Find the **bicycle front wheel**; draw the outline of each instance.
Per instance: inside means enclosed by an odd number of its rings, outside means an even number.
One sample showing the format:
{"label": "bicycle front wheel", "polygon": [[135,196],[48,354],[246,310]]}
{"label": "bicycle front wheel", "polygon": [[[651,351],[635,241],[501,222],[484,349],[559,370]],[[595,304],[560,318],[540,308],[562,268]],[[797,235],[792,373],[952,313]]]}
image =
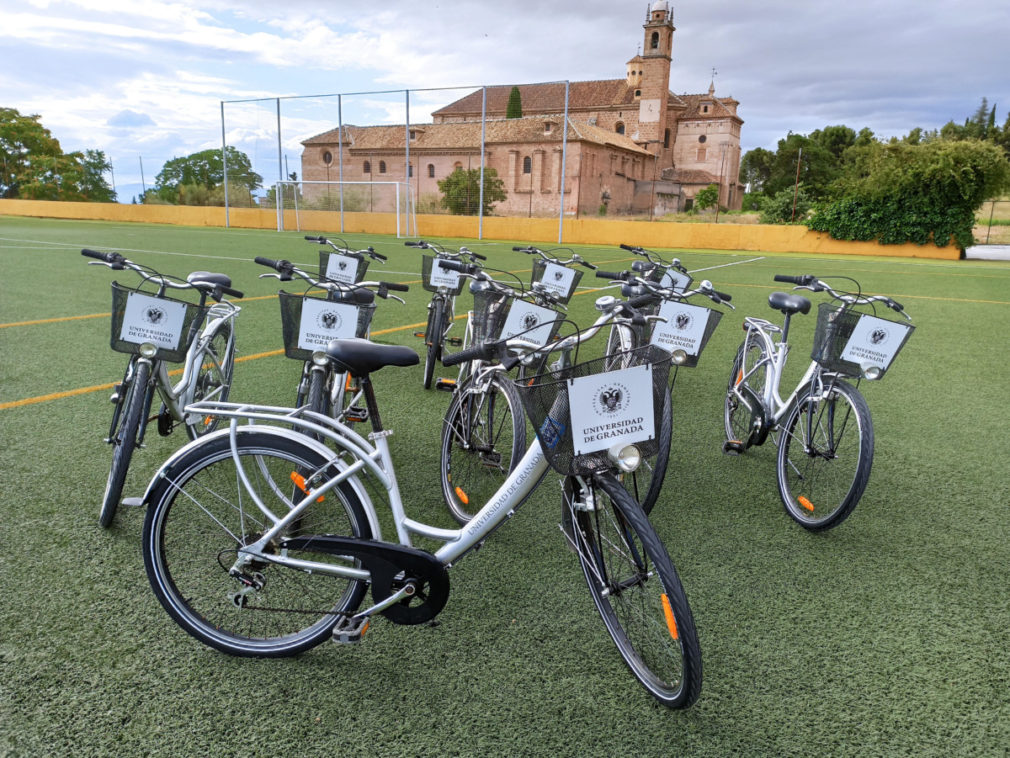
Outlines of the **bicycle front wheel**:
{"label": "bicycle front wheel", "polygon": [[[327,640],[340,614],[356,610],[365,591],[365,582],[281,565],[267,560],[244,566],[240,578],[229,574],[242,546],[255,542],[273,524],[255,504],[241,482],[227,436],[219,436],[192,449],[165,472],[164,484],[153,494],[145,521],[142,543],[146,570],[153,590],[166,611],[186,632],[210,647],[237,656],[281,657],[296,654]],[[237,441],[238,456],[252,492],[279,519],[303,497],[304,477],[326,466],[327,460],[312,448],[270,433],[239,430]],[[372,534],[364,508],[353,489],[346,482],[309,505],[283,536],[338,535],[370,539]],[[360,564],[353,559],[313,551],[310,544],[298,558],[356,568]],[[275,553],[295,557],[294,551],[275,546]]]}
{"label": "bicycle front wheel", "polygon": [[138,430],[147,408],[148,383],[152,366],[145,361],[134,360],[133,365],[132,377],[124,380],[126,396],[122,401],[122,415],[118,427],[113,433],[111,440],[113,448],[113,458],[104,493],[99,518],[100,525],[104,528],[111,526],[122,496],[122,491],[136,444]]}
{"label": "bicycle front wheel", "polygon": [[444,335],[444,310],[443,303],[436,299],[432,304],[426,329],[426,355],[424,368],[423,385],[426,390],[430,388],[435,367],[441,353],[441,348]]}
{"label": "bicycle front wheel", "polygon": [[701,654],[693,619],[685,593],[665,547],[639,505],[610,474],[603,474],[586,483],[589,492],[577,493],[579,486],[566,487],[566,520],[570,526],[569,536],[576,550],[593,600],[622,657],[638,681],[661,703],[672,708],[687,708],[699,697],[702,679]]}
{"label": "bicycle front wheel", "polygon": [[526,447],[526,424],[518,393],[507,378],[497,375],[486,383],[469,379],[456,389],[443,422],[441,453],[441,476],[443,496],[452,515],[461,524],[465,524],[490,498],[521,459]]}
{"label": "bicycle front wheel", "polygon": [[800,390],[795,403],[783,422],[779,442],[777,471],[779,490],[786,512],[807,530],[818,531],[836,526],[849,516],[864,492],[872,464],[874,441],[872,422],[867,404],[856,388],[839,380],[826,380],[823,392],[816,392],[810,384]]}
{"label": "bicycle front wheel", "polygon": [[[199,367],[195,382],[194,401],[227,401],[232,383],[234,356],[234,342],[232,338],[232,323],[226,321],[221,324],[207,343],[197,361]],[[218,417],[198,415],[187,419],[187,433],[191,439],[196,439],[216,429],[221,421]]]}

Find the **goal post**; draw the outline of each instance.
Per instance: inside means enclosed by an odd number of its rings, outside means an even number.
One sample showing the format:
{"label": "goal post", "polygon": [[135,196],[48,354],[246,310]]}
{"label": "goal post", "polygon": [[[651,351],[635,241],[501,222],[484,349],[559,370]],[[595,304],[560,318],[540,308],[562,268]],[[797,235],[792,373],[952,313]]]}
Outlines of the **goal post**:
{"label": "goal post", "polygon": [[388,214],[394,218],[395,233],[398,238],[416,235],[416,211],[409,183],[392,181],[296,181],[286,180],[276,182],[273,188],[277,214],[277,229],[282,232],[286,229],[285,217],[290,218],[286,211],[293,211],[295,231],[302,231],[303,215],[307,211],[332,213],[339,216],[339,231],[344,232],[345,214],[354,213]]}

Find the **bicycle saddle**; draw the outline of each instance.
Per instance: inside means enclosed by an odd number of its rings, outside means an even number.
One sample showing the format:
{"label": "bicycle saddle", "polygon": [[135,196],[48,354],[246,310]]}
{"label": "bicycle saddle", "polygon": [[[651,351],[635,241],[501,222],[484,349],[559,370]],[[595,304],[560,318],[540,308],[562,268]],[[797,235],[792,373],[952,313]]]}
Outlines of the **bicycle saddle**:
{"label": "bicycle saddle", "polygon": [[207,282],[214,285],[218,285],[231,288],[232,281],[229,276],[219,273],[215,273],[203,271],[196,271],[191,273],[187,277],[187,282],[191,284],[198,282]]}
{"label": "bicycle saddle", "polygon": [[778,291],[770,294],[768,299],[770,307],[786,314],[792,314],[799,313],[806,314],[810,311],[811,304],[810,300],[804,296],[790,294]]}
{"label": "bicycle saddle", "polygon": [[419,364],[419,357],[414,350],[406,346],[377,344],[365,339],[351,338],[332,340],[327,346],[325,353],[337,366],[341,371],[345,371],[356,377],[367,375],[386,366],[410,366]]}

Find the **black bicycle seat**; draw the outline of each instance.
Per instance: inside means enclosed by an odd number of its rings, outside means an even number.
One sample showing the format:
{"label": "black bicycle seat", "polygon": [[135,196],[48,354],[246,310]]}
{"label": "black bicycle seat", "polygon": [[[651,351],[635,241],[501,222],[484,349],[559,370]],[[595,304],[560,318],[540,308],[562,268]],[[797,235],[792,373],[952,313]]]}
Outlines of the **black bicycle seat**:
{"label": "black bicycle seat", "polygon": [[377,344],[365,339],[352,338],[332,340],[328,345],[325,352],[334,362],[341,371],[345,371],[356,377],[367,375],[386,366],[410,366],[419,364],[419,357],[414,350],[406,346]]}
{"label": "black bicycle seat", "polygon": [[204,271],[196,271],[191,273],[187,277],[187,282],[193,284],[200,282],[204,282],[225,287],[231,287],[232,281],[229,276],[219,273],[215,273]]}
{"label": "black bicycle seat", "polygon": [[768,299],[770,307],[786,314],[793,314],[798,313],[807,314],[812,304],[808,298],[779,291],[770,294]]}

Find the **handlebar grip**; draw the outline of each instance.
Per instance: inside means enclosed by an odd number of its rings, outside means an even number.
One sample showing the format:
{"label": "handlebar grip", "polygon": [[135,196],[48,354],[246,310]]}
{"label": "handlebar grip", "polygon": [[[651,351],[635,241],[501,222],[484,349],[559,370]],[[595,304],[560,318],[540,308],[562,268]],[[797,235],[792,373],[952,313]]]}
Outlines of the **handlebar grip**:
{"label": "handlebar grip", "polygon": [[613,272],[598,270],[596,270],[595,275],[597,278],[613,280],[619,280],[625,278],[624,275],[625,272]]}
{"label": "handlebar grip", "polygon": [[228,287],[222,286],[221,285],[220,289],[222,293],[226,294],[235,298],[240,299],[244,298],[244,292]]}
{"label": "handlebar grip", "polygon": [[383,261],[388,261],[388,256],[378,253],[373,250],[369,250],[369,256],[376,259]]}
{"label": "handlebar grip", "polygon": [[257,256],[253,259],[255,263],[278,270],[281,268],[280,263],[282,262],[275,260],[271,259],[261,256]]}
{"label": "handlebar grip", "polygon": [[596,265],[584,260],[578,261],[582,266],[591,270],[596,270],[599,268]]}
{"label": "handlebar grip", "polygon": [[410,247],[421,248],[426,247],[424,243],[420,241],[416,242],[410,241],[406,241],[403,245]]}
{"label": "handlebar grip", "polygon": [[481,269],[475,264],[445,259],[440,259],[439,264],[442,268],[467,274],[473,274]]}
{"label": "handlebar grip", "polygon": [[404,292],[409,291],[409,287],[407,284],[392,282],[384,282],[380,283],[389,291],[399,291]]}
{"label": "handlebar grip", "polygon": [[474,256],[473,257],[479,260],[487,260],[487,256],[485,255],[480,254],[476,253],[470,253]]}
{"label": "handlebar grip", "polygon": [[808,276],[798,276],[777,274],[773,276],[774,281],[803,285]]}
{"label": "handlebar grip", "polygon": [[904,311],[903,305],[896,301],[890,298],[888,298],[886,302],[889,307],[894,310],[899,312]]}
{"label": "handlebar grip", "polygon": [[635,309],[651,304],[659,299],[658,295],[651,293],[646,293],[633,298],[627,301],[627,305]]}
{"label": "handlebar grip", "polygon": [[92,258],[107,262],[111,262],[108,258],[109,254],[89,249],[82,249],[81,253],[83,256]]}
{"label": "handlebar grip", "polygon": [[529,247],[517,246],[512,246],[512,250],[516,252],[532,253],[533,249]]}
{"label": "handlebar grip", "polygon": [[632,251],[632,252],[637,249],[636,247],[625,244],[624,245],[623,243],[619,245],[620,248],[628,251]]}
{"label": "handlebar grip", "polygon": [[327,240],[322,236],[316,236],[306,235],[304,238],[305,240],[315,242],[319,242],[321,243]]}
{"label": "handlebar grip", "polygon": [[730,294],[714,290],[711,291],[722,301],[725,302],[729,302],[732,300],[732,296]]}
{"label": "handlebar grip", "polygon": [[492,360],[497,356],[499,342],[486,342],[470,347],[449,355],[442,355],[442,362],[444,366],[449,367],[473,360]]}

